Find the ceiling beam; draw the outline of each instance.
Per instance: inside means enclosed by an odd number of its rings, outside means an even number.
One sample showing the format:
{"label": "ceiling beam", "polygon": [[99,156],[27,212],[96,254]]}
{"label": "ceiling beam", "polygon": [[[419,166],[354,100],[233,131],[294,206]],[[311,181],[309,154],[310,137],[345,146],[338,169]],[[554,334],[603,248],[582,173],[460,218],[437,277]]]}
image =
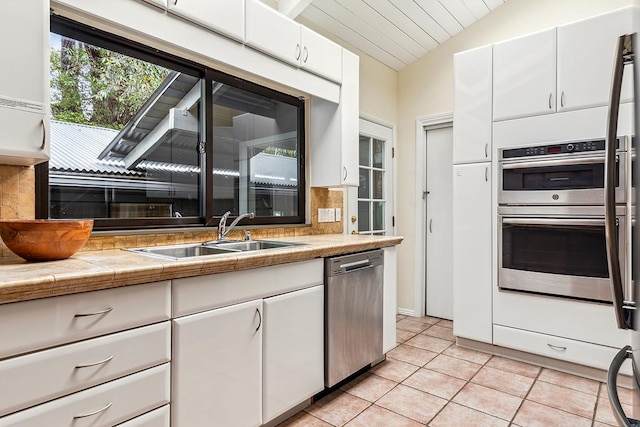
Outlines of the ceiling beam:
{"label": "ceiling beam", "polygon": [[294,19],[311,4],[313,0],[278,0],[278,11],[282,13],[292,19]]}

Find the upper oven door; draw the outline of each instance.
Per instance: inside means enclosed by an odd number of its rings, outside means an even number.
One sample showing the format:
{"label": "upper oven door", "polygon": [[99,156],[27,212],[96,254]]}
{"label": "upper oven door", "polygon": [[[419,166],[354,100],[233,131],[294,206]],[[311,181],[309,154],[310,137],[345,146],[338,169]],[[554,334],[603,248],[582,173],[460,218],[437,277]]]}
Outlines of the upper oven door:
{"label": "upper oven door", "polygon": [[[604,155],[593,155],[558,156],[553,158],[504,161],[500,163],[498,203],[506,205],[604,205]],[[618,152],[616,156],[616,203],[625,203],[626,152]]]}

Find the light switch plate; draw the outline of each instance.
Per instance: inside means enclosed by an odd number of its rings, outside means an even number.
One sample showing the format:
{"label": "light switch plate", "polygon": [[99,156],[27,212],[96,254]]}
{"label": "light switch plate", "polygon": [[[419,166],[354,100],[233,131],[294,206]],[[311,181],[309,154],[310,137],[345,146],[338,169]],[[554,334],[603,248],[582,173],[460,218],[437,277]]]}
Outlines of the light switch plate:
{"label": "light switch plate", "polygon": [[341,220],[341,208],[335,208],[335,220],[336,222],[340,222]]}
{"label": "light switch plate", "polygon": [[325,222],[334,222],[335,214],[335,213],[334,209],[330,208],[319,208],[318,211],[318,222],[322,223]]}

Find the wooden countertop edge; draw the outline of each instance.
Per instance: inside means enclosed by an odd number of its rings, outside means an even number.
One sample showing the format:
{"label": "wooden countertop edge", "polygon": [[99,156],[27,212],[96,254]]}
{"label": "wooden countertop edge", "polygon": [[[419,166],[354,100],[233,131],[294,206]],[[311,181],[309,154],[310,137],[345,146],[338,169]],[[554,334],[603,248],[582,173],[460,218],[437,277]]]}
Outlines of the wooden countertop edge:
{"label": "wooden countertop edge", "polygon": [[66,260],[41,263],[29,263],[19,258],[1,259],[0,264],[0,304],[50,297],[186,277],[220,273],[327,257],[399,245],[404,238],[397,236],[377,236],[317,235],[293,238],[276,238],[268,240],[283,240],[305,243],[305,245],[262,251],[178,260],[162,259],[129,252],[118,249],[97,251],[80,252]]}

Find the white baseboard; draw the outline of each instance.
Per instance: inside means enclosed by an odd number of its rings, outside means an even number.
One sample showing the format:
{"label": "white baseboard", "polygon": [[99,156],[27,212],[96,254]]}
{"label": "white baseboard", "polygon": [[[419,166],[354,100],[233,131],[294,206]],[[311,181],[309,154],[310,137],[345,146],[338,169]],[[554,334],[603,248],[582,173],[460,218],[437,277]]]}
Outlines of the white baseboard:
{"label": "white baseboard", "polygon": [[411,309],[402,308],[398,308],[397,311],[398,314],[416,317],[416,315],[415,310]]}

